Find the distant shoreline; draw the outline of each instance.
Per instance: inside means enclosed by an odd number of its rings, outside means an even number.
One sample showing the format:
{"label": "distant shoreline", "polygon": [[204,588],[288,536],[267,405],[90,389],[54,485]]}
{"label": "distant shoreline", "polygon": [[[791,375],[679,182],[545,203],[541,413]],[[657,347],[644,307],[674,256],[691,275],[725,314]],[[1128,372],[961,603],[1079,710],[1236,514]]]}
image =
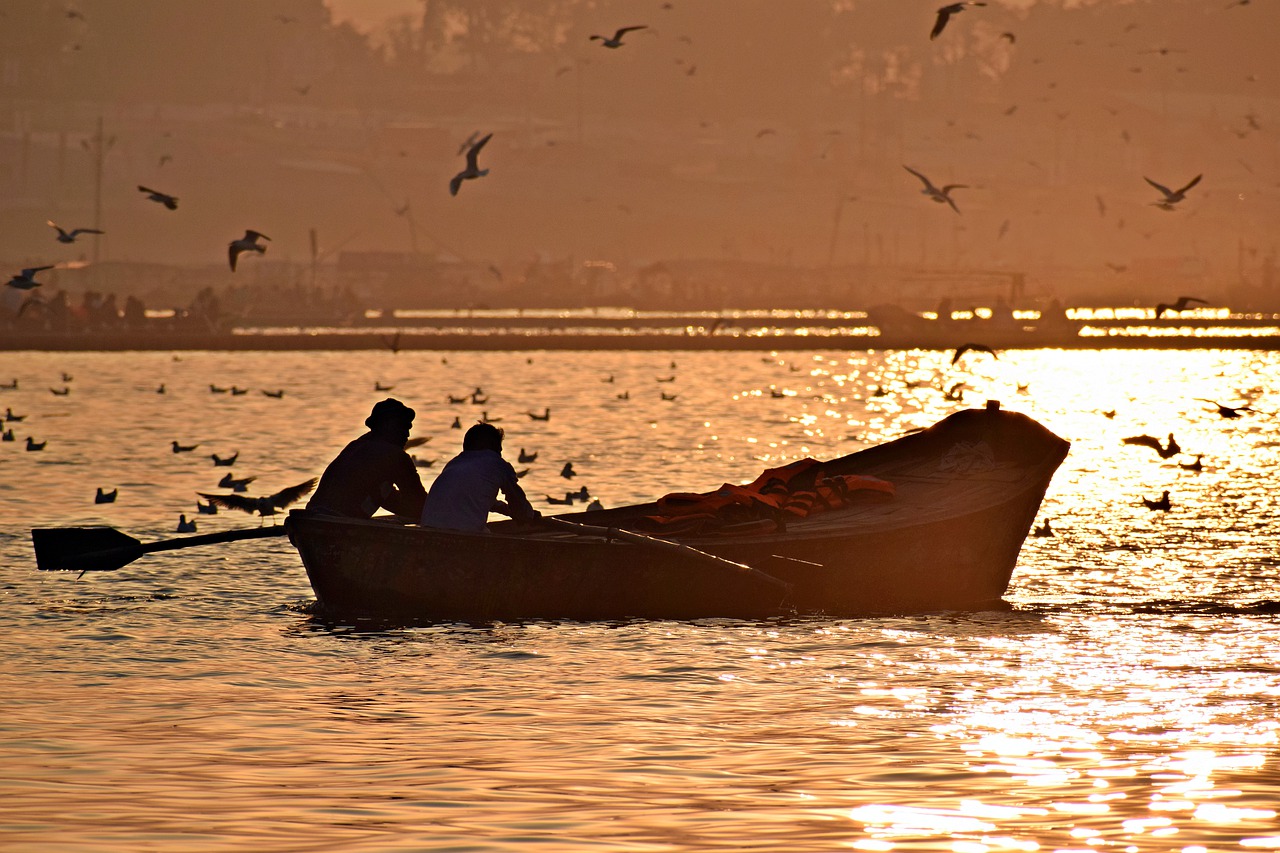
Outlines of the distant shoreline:
{"label": "distant shoreline", "polygon": [[[336,351],[391,350],[393,345],[400,351],[578,351],[609,350],[658,351],[665,350],[712,351],[951,349],[958,344],[923,340],[906,335],[893,336],[780,334],[776,335],[636,334],[402,334],[392,339],[387,333],[291,333],[267,334],[130,333],[97,332],[62,336],[48,333],[0,335],[0,351],[97,352],[156,351]],[[1124,335],[1061,337],[1049,340],[1029,335],[1027,341],[1000,341],[1000,349],[1149,349],[1172,350],[1210,349],[1280,351],[1280,335],[1199,336],[1187,335]]]}

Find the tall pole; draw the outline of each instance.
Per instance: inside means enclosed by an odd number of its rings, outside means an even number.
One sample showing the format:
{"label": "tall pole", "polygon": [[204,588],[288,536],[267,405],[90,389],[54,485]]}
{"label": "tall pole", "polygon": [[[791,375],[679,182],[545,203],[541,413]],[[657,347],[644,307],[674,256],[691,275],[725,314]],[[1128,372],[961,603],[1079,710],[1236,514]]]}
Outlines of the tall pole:
{"label": "tall pole", "polygon": [[[101,232],[102,212],[102,191],[104,155],[103,119],[100,115],[97,120],[94,142],[95,166],[94,219],[93,228]],[[100,258],[100,246],[101,234],[95,234],[93,239],[92,260],[96,268]]]}

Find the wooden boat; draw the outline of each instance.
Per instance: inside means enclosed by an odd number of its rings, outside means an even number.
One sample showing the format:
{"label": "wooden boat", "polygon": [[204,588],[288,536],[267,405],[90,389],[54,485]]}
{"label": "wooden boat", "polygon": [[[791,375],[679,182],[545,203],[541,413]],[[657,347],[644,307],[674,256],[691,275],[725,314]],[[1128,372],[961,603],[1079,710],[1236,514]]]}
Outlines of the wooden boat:
{"label": "wooden boat", "polygon": [[989,402],[986,408],[959,412],[922,431],[823,464],[826,474],[866,474],[894,483],[893,498],[867,497],[787,524],[784,531],[760,532],[756,524],[657,544],[630,534],[658,509],[654,503],[558,516],[560,520],[592,524],[590,535],[564,525],[496,522],[488,535],[428,529],[377,520],[350,520],[304,511],[291,512],[284,527],[302,559],[321,609],[334,614],[420,621],[491,622],[549,618],[577,620],[755,618],[796,614],[849,615],[998,607],[1051,477],[1068,452],[1069,444],[1033,420]]}

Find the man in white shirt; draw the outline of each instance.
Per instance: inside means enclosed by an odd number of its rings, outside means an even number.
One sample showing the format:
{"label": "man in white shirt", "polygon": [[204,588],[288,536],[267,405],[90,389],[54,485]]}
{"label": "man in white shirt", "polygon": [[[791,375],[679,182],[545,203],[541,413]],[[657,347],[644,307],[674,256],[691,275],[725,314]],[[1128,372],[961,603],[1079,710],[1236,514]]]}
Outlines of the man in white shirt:
{"label": "man in white shirt", "polygon": [[[492,510],[519,520],[533,520],[542,516],[530,504],[519,484],[513,466],[501,457],[503,431],[489,423],[478,423],[470,428],[464,436],[463,451],[447,463],[430,488],[421,514],[421,524],[426,527],[487,533],[487,517]],[[496,500],[499,490],[506,497],[506,503]]]}

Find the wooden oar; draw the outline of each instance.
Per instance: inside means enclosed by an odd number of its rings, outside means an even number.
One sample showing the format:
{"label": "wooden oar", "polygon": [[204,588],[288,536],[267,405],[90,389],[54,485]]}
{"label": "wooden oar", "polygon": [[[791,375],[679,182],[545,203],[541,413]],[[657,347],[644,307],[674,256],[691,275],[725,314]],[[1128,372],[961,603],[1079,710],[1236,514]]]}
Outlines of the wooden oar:
{"label": "wooden oar", "polygon": [[45,571],[109,571],[118,569],[149,553],[235,541],[284,536],[286,531],[283,525],[227,531],[209,534],[155,541],[145,544],[122,532],[109,527],[53,528],[38,528],[31,531],[37,559],[37,569]]}
{"label": "wooden oar", "polygon": [[793,585],[748,565],[723,558],[679,543],[618,528],[583,524],[553,517],[545,517],[544,521],[581,532],[630,542],[634,544],[678,552],[690,557],[744,574],[773,585],[790,592]]}

